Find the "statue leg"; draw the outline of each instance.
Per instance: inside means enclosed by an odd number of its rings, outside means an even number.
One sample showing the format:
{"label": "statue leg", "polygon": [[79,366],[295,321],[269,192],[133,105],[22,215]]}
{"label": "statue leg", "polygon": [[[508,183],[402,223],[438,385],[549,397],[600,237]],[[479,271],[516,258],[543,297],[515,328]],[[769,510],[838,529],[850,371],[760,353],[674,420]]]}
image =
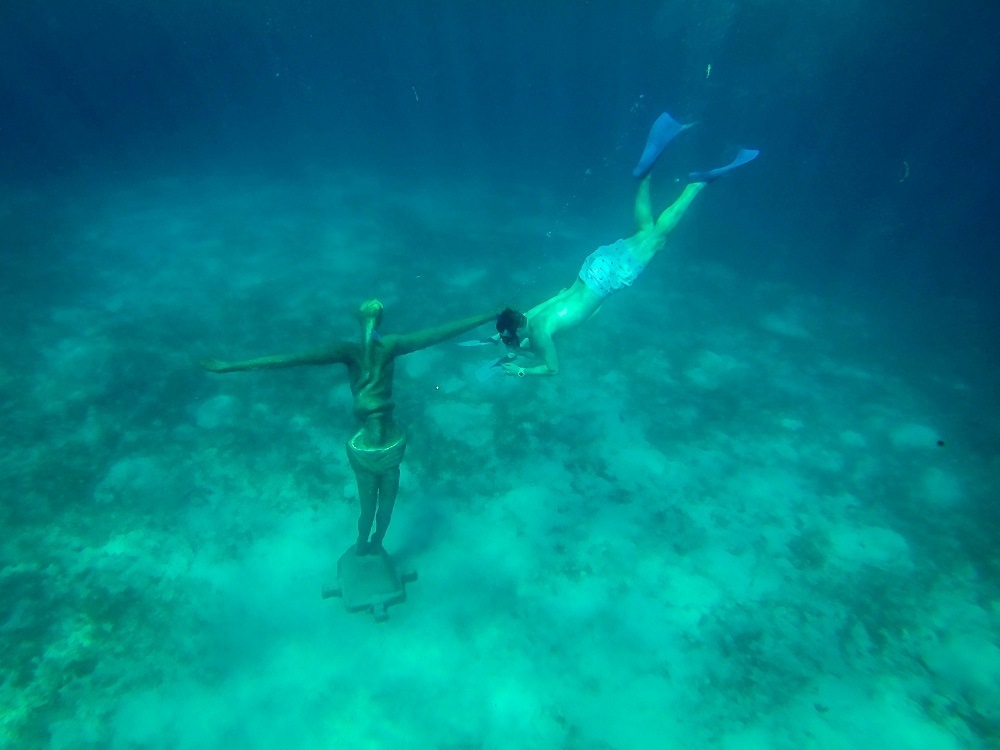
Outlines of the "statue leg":
{"label": "statue leg", "polygon": [[369,545],[368,539],[376,513],[379,491],[379,478],[373,474],[363,470],[355,469],[355,473],[360,503],[360,513],[358,521],[358,531],[357,550],[358,554],[364,554],[368,551]]}
{"label": "statue leg", "polygon": [[[381,552],[381,544],[390,521],[399,485],[399,466],[404,456],[406,444],[405,435],[397,429],[393,442],[386,445],[367,446],[364,442],[366,434],[363,428],[347,442],[347,454],[356,477],[361,508],[358,524],[357,554],[376,553]],[[374,535],[369,539],[373,522],[376,523]]]}
{"label": "statue leg", "polygon": [[371,551],[376,552],[380,549],[390,522],[399,486],[400,472],[398,466],[381,474],[379,478],[379,489],[377,513],[375,517],[375,531],[371,538]]}

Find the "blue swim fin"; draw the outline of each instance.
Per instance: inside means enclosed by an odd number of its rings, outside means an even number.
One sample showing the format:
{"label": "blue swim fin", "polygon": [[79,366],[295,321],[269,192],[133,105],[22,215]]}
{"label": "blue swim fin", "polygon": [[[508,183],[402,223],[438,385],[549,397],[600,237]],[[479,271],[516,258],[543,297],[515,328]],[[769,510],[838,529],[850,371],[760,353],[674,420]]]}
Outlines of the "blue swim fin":
{"label": "blue swim fin", "polygon": [[704,172],[693,172],[688,175],[691,182],[710,182],[718,177],[723,175],[734,169],[751,161],[759,155],[759,150],[741,148],[732,162],[724,166]]}
{"label": "blue swim fin", "polygon": [[476,369],[476,378],[481,383],[487,382],[503,372],[502,365],[509,359],[506,355],[495,361],[490,361]]}
{"label": "blue swim fin", "polygon": [[643,153],[632,174],[637,178],[643,178],[652,168],[655,162],[664,149],[675,136],[692,125],[682,124],[673,119],[668,113],[664,112],[656,120],[651,127]]}

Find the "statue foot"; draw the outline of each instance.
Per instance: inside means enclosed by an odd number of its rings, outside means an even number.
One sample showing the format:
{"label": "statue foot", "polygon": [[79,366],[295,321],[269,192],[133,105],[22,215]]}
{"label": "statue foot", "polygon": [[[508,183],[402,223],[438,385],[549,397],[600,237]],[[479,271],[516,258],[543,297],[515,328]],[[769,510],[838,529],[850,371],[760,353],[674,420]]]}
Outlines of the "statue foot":
{"label": "statue foot", "polygon": [[367,540],[359,538],[355,546],[356,555],[361,556],[370,554],[370,550],[371,546]]}

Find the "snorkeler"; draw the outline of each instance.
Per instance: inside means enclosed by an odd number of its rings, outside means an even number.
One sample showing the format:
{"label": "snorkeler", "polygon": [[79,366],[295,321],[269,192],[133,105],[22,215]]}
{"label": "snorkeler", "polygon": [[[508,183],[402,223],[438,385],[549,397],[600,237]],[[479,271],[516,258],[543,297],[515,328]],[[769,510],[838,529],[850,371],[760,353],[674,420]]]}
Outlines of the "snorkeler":
{"label": "snorkeler", "polygon": [[[608,296],[632,284],[665,244],[666,239],[699,193],[709,182],[754,159],[760,151],[741,148],[732,163],[706,172],[689,173],[689,183],[678,198],[654,220],[650,198],[650,171],[665,147],[675,136],[690,126],[679,123],[664,112],[653,124],[642,156],[632,175],[640,179],[635,202],[634,213],[638,229],[635,235],[598,248],[586,258],[578,275],[571,286],[523,314],[511,309],[504,310],[497,318],[496,327],[500,341],[508,348],[508,356],[496,363],[507,375],[555,375],[560,368],[553,337],[557,332],[579,325],[596,313]],[[528,350],[542,361],[537,365],[525,367],[517,363],[518,354]]]}
{"label": "snorkeler", "polygon": [[[347,454],[356,478],[361,507],[356,548],[358,554],[379,554],[391,517],[399,485],[400,467],[406,447],[406,435],[393,419],[392,390],[395,358],[429,347],[482,324],[494,317],[494,312],[474,316],[403,335],[378,333],[384,307],[378,300],[370,300],[359,306],[358,317],[362,331],[361,341],[339,341],[326,348],[301,354],[270,356],[234,362],[206,359],[201,362],[202,368],[217,373],[314,365],[340,364],[345,366],[354,402],[354,414],[361,426],[347,442]],[[374,521],[376,530],[368,539]]]}

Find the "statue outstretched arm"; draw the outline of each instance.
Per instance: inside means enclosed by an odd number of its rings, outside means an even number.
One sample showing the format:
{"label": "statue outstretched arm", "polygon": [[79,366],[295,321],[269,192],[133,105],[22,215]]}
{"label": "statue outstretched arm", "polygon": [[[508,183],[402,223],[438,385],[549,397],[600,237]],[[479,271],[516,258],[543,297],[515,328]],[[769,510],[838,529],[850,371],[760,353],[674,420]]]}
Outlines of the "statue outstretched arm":
{"label": "statue outstretched arm", "polygon": [[340,343],[327,348],[303,353],[288,355],[276,355],[231,362],[210,358],[202,360],[200,364],[205,369],[212,372],[221,373],[250,370],[275,369],[309,365],[346,364],[348,360],[348,343]]}
{"label": "statue outstretched arm", "polygon": [[496,317],[496,311],[472,316],[437,326],[406,334],[386,336],[384,342],[391,350],[394,355],[401,355],[429,347],[490,321]]}

